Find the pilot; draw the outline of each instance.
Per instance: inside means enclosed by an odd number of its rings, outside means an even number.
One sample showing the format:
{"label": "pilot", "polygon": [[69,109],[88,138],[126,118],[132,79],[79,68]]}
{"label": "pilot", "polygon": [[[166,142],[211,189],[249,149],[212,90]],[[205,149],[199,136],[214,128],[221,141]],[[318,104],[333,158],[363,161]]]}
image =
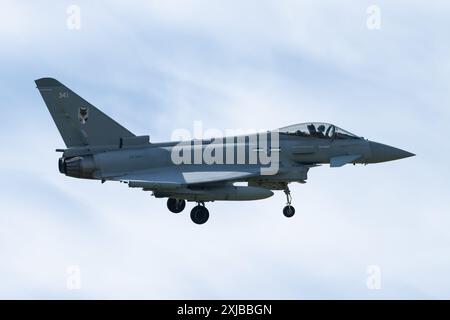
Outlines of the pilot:
{"label": "pilot", "polygon": [[323,138],[325,137],[324,133],[325,129],[325,125],[322,124],[318,126],[317,131],[318,129],[317,135],[319,138]]}
{"label": "pilot", "polygon": [[317,132],[315,127],[314,124],[310,124],[307,126],[310,136],[316,136]]}

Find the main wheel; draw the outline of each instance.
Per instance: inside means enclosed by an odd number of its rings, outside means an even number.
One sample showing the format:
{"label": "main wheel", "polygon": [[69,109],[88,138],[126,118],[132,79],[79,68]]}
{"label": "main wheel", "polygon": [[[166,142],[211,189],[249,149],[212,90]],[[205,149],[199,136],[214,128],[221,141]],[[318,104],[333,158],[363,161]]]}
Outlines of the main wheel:
{"label": "main wheel", "polygon": [[209,212],[206,207],[200,205],[196,205],[191,211],[191,218],[193,222],[200,225],[201,224],[203,224],[207,222],[209,218]]}
{"label": "main wheel", "polygon": [[172,198],[169,198],[167,201],[167,207],[171,212],[175,213],[179,213],[183,211],[186,205],[186,201]]}
{"label": "main wheel", "polygon": [[284,216],[288,217],[289,218],[293,216],[294,216],[295,212],[295,208],[292,206],[288,205],[283,208],[283,212]]}

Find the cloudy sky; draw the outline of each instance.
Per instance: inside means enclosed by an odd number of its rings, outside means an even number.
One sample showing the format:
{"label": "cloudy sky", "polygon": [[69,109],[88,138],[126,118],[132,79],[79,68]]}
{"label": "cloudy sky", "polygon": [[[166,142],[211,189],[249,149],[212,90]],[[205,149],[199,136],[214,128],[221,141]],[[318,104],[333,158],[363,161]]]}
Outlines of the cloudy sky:
{"label": "cloudy sky", "polygon": [[[449,195],[450,45],[448,38],[450,5],[443,1],[289,1],[210,1],[202,0],[126,1],[20,1],[0,0],[0,91],[2,96],[0,211],[0,298],[284,298],[291,299],[314,298],[450,298],[450,199]],[[306,121],[332,122],[354,133],[416,153],[416,157],[383,164],[334,169],[324,166],[310,170],[308,184],[291,186],[297,214],[292,220],[283,217],[284,194],[279,192],[272,198],[254,202],[217,202],[209,204],[210,220],[203,226],[194,225],[189,218],[190,205],[180,216],[168,212],[165,201],[120,184],[71,179],[58,173],[56,148],[65,147],[33,81],[43,76],[53,76],[137,134],[150,134],[152,141],[168,141],[176,128],[192,129],[194,121],[202,121],[206,129],[269,129]],[[374,3],[381,12],[380,29],[368,29],[368,7]],[[75,4],[81,11],[80,29],[73,29],[67,8]],[[369,286],[375,269],[379,286]],[[80,280],[80,288],[72,286],[74,277]]]}

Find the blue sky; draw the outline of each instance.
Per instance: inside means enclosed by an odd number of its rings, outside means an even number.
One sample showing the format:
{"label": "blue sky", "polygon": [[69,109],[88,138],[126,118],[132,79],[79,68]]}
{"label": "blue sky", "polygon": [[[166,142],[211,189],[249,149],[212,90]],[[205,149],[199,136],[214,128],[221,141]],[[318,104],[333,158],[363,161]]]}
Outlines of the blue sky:
{"label": "blue sky", "polygon": [[[148,1],[68,2],[0,0],[0,78],[3,122],[0,130],[3,149],[0,161],[3,177],[0,183],[0,298],[338,298],[450,298],[450,221],[448,157],[450,79],[449,4],[442,1],[267,1]],[[165,201],[119,184],[70,179],[58,173],[56,149],[64,146],[33,81],[44,76],[55,77],[135,133],[150,134],[152,142],[168,140],[176,128],[192,128],[194,120],[202,121],[206,128],[275,128],[299,122],[312,121],[332,122],[351,132],[416,153],[414,158],[383,164],[334,169],[324,166],[310,171],[307,185],[292,185],[296,217],[286,220],[280,211],[286,202],[282,193],[258,202],[216,202],[209,205],[211,218],[202,228],[191,223],[188,210],[179,216],[167,212]],[[81,30],[68,30],[66,8],[73,3],[81,8]],[[367,6],[374,4],[381,8],[381,30],[367,29]],[[67,290],[67,266],[78,265],[81,271],[81,290]],[[366,269],[373,264],[381,269],[381,290],[368,290]]]}

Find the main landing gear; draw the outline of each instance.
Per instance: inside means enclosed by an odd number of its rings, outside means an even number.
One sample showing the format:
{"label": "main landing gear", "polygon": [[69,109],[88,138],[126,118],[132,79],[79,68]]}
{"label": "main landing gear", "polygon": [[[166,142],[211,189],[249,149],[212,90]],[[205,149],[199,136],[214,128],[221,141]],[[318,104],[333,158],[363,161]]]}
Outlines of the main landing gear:
{"label": "main landing gear", "polygon": [[292,199],[289,188],[286,185],[286,189],[284,191],[286,195],[287,199],[287,205],[283,208],[283,212],[284,216],[289,218],[295,215],[295,208],[291,205]]}
{"label": "main landing gear", "polygon": [[190,215],[193,222],[200,225],[205,223],[208,221],[209,217],[209,212],[206,207],[205,207],[203,202],[199,202],[199,204],[192,209]]}
{"label": "main landing gear", "polygon": [[[205,208],[204,202],[198,202],[198,205],[194,207],[191,211],[190,215],[193,222],[197,224],[203,224],[207,222],[209,218],[209,212],[206,207]],[[167,201],[167,207],[170,211],[174,213],[178,213],[182,212],[185,208],[186,204],[186,200],[170,198]]]}
{"label": "main landing gear", "polygon": [[175,213],[179,213],[183,211],[186,205],[186,201],[184,200],[169,198],[167,201],[167,207],[171,212]]}

